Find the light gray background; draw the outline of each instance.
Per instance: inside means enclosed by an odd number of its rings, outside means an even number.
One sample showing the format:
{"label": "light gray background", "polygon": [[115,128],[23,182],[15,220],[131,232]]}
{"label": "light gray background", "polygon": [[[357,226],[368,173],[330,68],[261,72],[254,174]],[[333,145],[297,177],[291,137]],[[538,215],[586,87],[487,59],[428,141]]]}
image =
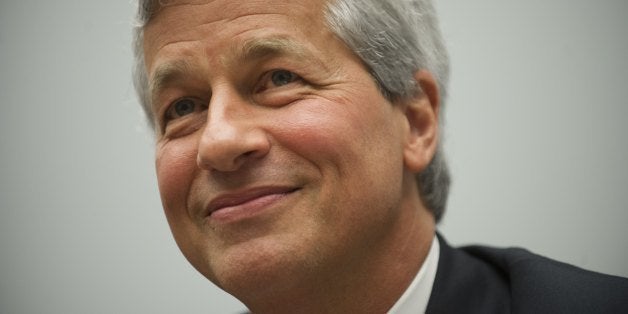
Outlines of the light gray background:
{"label": "light gray background", "polygon": [[[151,135],[145,126],[131,87],[130,23],[135,5],[129,0],[103,1],[89,0],[1,0],[0,15],[0,313],[235,313],[243,308],[237,301],[214,287],[192,269],[177,250],[161,210],[153,171]],[[448,103],[446,147],[454,176],[450,205],[441,230],[453,244],[476,243],[523,246],[547,256],[606,273],[628,276],[628,189],[628,125],[628,1],[551,0],[505,1],[501,0],[449,1],[437,1],[452,60],[451,96]]]}

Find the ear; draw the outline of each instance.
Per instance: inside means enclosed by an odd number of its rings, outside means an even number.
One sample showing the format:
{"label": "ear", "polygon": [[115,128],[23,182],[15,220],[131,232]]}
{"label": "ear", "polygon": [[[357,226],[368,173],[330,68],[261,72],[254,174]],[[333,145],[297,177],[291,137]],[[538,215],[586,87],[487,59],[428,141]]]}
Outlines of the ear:
{"label": "ear", "polygon": [[405,116],[409,126],[404,147],[404,163],[407,169],[415,173],[417,173],[425,169],[435,154],[438,142],[438,127],[440,104],[440,99],[438,86],[435,79],[431,73],[425,70],[421,70],[415,73],[415,79],[420,89],[414,97],[405,102]]}

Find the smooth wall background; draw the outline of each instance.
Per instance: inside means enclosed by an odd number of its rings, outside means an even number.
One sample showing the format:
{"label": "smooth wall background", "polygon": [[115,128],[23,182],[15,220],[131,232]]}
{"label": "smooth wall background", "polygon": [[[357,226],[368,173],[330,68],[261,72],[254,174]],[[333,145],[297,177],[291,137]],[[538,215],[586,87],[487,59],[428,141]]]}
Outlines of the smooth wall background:
{"label": "smooth wall background", "polygon": [[[244,306],[216,288],[189,266],[172,240],[160,204],[153,170],[152,141],[131,87],[131,21],[135,10],[133,1],[61,0],[57,1],[1,0],[0,11],[0,313],[238,313]],[[514,245],[596,271],[628,277],[628,139],[628,2],[622,0],[440,1],[436,2],[452,61],[451,93],[447,105],[446,147],[454,177],[448,212],[439,229],[454,244],[481,243],[502,246]]]}

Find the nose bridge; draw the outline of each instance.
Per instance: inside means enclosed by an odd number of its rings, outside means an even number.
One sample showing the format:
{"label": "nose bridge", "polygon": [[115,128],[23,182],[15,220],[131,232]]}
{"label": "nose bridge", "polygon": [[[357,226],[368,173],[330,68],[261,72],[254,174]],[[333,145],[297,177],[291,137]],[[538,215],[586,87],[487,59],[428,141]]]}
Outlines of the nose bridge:
{"label": "nose bridge", "polygon": [[214,93],[208,107],[207,118],[207,123],[203,132],[203,137],[208,137],[219,139],[224,137],[228,137],[229,134],[234,133],[238,126],[242,124],[239,120],[242,113],[238,113],[238,111],[243,109],[237,109],[236,99]]}
{"label": "nose bridge", "polygon": [[270,144],[259,124],[259,120],[249,104],[241,97],[237,93],[226,90],[221,92],[215,92],[209,104],[207,122],[199,140],[197,162],[199,167],[203,169],[221,171],[234,171],[238,169],[249,160],[264,156],[268,151]]}

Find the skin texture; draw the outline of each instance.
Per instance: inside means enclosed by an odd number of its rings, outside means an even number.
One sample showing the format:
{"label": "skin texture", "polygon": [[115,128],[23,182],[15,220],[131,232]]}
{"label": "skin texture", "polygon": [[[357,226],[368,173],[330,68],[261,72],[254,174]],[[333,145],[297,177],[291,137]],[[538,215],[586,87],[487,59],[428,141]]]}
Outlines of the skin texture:
{"label": "skin texture", "polygon": [[[191,4],[174,2],[160,9],[145,31],[145,54],[157,126],[156,169],[163,206],[174,237],[184,255],[197,270],[221,288],[237,297],[256,313],[313,313],[384,312],[390,308],[412,280],[426,256],[434,234],[434,220],[420,200],[413,176],[424,168],[433,156],[437,140],[438,90],[430,73],[418,71],[415,76],[424,91],[413,99],[393,104],[383,97],[363,63],[324,26],[323,1],[231,1],[198,1]],[[290,71],[294,76],[277,76],[277,70]],[[176,107],[183,100],[187,106]]]}

